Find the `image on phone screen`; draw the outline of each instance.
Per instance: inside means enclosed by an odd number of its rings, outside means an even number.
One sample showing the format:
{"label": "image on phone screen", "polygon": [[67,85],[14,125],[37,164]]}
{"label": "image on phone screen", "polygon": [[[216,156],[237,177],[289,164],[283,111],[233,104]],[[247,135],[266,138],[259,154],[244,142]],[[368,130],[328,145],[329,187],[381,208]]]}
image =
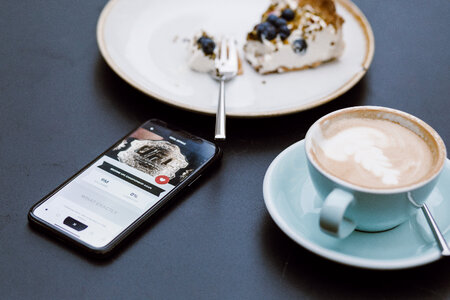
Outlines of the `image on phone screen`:
{"label": "image on phone screen", "polygon": [[88,167],[36,206],[31,212],[34,218],[72,238],[92,248],[101,248],[106,246],[138,220],[156,208],[161,201],[186,180],[191,179],[215,156],[217,151],[215,145],[204,140],[171,129],[154,122],[150,121],[140,127],[101,156]]}

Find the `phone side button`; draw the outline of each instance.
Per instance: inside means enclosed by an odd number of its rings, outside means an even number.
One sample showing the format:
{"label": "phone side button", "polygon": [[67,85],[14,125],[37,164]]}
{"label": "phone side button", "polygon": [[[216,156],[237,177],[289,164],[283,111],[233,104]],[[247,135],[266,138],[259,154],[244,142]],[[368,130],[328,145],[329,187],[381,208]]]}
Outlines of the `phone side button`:
{"label": "phone side button", "polygon": [[199,179],[202,175],[200,175],[196,177],[192,182],[188,184],[189,187]]}

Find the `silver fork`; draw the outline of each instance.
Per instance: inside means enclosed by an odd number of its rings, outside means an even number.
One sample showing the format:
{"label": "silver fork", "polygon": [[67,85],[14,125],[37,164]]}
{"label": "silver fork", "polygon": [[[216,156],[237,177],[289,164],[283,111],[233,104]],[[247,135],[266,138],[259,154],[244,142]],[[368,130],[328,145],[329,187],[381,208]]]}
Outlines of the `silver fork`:
{"label": "silver fork", "polygon": [[225,107],[225,82],[232,79],[237,75],[238,71],[238,58],[235,40],[227,38],[223,38],[220,43],[220,47],[218,55],[215,60],[215,70],[211,73],[212,77],[220,82],[219,98],[216,116],[215,139],[218,140],[225,140],[226,136],[225,129],[225,120],[226,116]]}

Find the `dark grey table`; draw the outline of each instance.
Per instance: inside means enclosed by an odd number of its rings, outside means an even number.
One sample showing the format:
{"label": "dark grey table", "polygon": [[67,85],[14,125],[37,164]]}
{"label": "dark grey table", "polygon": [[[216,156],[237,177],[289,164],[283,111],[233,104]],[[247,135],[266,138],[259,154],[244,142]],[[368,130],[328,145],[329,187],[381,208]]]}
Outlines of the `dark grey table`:
{"label": "dark grey table", "polygon": [[449,100],[450,84],[450,43],[448,31],[450,24],[450,4],[449,0],[417,1],[355,1],[369,19],[375,33],[376,49],[372,66],[363,80],[343,96],[321,107],[288,116],[260,119],[228,119],[228,140],[223,145],[224,155],[221,163],[208,177],[198,181],[195,188],[179,197],[141,231],[112,259],[105,261],[92,260],[30,228],[26,217],[29,207],[130,130],[149,118],[160,118],[201,136],[212,139],[215,117],[195,114],[167,106],[135,90],[117,76],[104,61],[98,51],[95,34],[97,20],[106,0],[76,1],[3,1],[0,5],[0,299],[62,299],[66,298],[141,299],[289,299],[316,298],[450,298],[450,260],[442,260],[420,268],[389,272],[355,269],[322,259],[294,243],[272,221],[263,203],[262,183],[266,168],[284,148],[303,138],[307,129],[317,118],[336,109],[357,105],[383,105],[407,111],[427,121],[450,143]]}

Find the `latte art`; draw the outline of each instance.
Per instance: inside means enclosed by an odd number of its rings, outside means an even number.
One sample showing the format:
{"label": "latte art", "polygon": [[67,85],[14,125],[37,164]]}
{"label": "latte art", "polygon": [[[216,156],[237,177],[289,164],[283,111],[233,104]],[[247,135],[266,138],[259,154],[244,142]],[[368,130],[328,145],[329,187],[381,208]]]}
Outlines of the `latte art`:
{"label": "latte art", "polygon": [[313,139],[313,154],[317,161],[322,167],[333,175],[356,185],[372,188],[389,188],[405,186],[418,182],[428,175],[434,163],[433,154],[428,144],[420,137],[412,131],[396,123],[387,120],[366,118],[351,117],[327,121],[331,123],[318,127]]}
{"label": "latte art", "polygon": [[356,163],[360,164],[363,169],[373,174],[374,176],[379,177],[384,184],[398,184],[400,172],[400,170],[396,169],[390,159],[383,153],[383,149],[390,145],[395,144],[395,140],[383,133],[382,131],[368,127],[358,127],[347,129],[339,133],[328,140],[324,140],[320,147],[326,156],[331,159],[337,161],[347,161],[352,160]]}

